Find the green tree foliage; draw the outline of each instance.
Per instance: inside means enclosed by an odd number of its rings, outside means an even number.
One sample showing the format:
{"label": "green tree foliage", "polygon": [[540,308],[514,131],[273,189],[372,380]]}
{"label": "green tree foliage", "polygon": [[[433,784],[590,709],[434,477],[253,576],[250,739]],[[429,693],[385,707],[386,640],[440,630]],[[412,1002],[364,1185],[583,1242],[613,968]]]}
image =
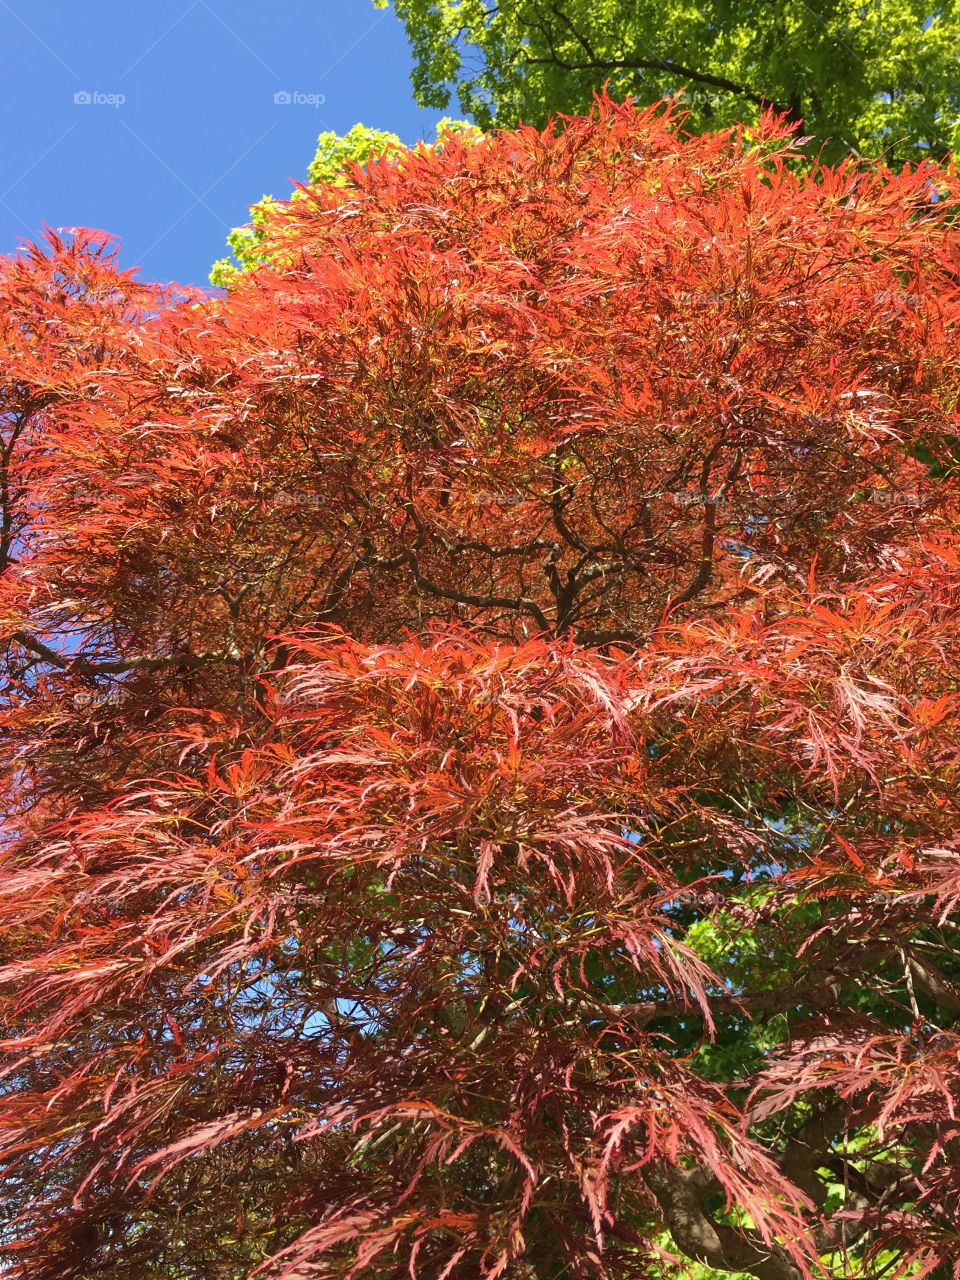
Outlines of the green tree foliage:
{"label": "green tree foliage", "polygon": [[[344,136],[330,130],[319,134],[317,150],[307,172],[308,182],[313,185],[326,184],[344,188],[352,181],[357,167],[363,167],[372,160],[398,161],[409,150],[395,133],[376,129],[357,123]],[[229,287],[241,272],[250,269],[264,260],[263,243],[270,210],[277,202],[273,196],[265,195],[251,207],[251,223],[232,229],[227,242],[233,256],[218,260],[212,267],[210,282],[219,287]],[[443,137],[452,132],[473,131],[471,124],[446,118],[437,125],[437,140],[430,146],[441,146]],[[295,191],[292,199],[297,199],[300,193]]]}
{"label": "green tree foliage", "polygon": [[[349,183],[351,166],[366,164],[371,158],[394,157],[405,148],[396,134],[371,128],[357,122],[344,136],[328,130],[319,134],[317,150],[307,172],[309,183],[327,182],[341,187]],[[233,256],[217,260],[212,269],[210,279],[215,286],[228,287],[240,272],[249,269],[263,260],[261,249],[270,207],[277,203],[274,197],[264,194],[261,200],[251,207],[251,223],[233,229],[226,240]]]}
{"label": "green tree foliage", "polygon": [[588,109],[594,93],[608,80],[613,97],[633,96],[643,104],[683,91],[696,129],[754,120],[765,105],[784,113],[810,138],[810,152],[825,146],[831,159],[846,153],[885,154],[899,160],[932,155],[941,158],[957,145],[960,114],[960,81],[956,51],[960,44],[960,5],[954,0],[708,0],[692,5],[676,0],[514,0],[490,6],[483,0],[395,0],[395,10],[405,24],[415,55],[414,88],[422,105],[445,108],[455,86],[461,108],[480,124],[544,123],[550,115]]}
{"label": "green tree foliage", "polygon": [[325,182],[340,186],[349,185],[351,167],[357,165],[364,166],[371,157],[393,159],[406,149],[398,136],[390,132],[371,128],[357,122],[345,135],[339,135],[330,130],[319,134],[317,149],[313,160],[308,168],[308,181],[315,184]]}

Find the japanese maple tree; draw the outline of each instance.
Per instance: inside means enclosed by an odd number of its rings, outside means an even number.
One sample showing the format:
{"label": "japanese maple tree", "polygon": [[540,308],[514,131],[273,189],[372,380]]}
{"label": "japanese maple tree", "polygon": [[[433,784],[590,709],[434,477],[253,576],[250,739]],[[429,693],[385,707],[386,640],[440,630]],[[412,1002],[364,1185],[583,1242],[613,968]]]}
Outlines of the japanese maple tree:
{"label": "japanese maple tree", "polygon": [[118,268],[108,237],[85,231],[4,260],[0,277],[0,615],[4,670],[0,995],[3,1018],[1,1267],[11,1277],[297,1278],[656,1277],[693,1263],[767,1279],[960,1274],[960,848],[956,839],[960,737],[960,539],[957,496],[960,282],[956,176],[936,167],[798,170],[779,125],[687,138],[669,113],[603,102],[561,128],[455,137],[266,210],[263,264],[239,276],[225,298],[150,286]]}

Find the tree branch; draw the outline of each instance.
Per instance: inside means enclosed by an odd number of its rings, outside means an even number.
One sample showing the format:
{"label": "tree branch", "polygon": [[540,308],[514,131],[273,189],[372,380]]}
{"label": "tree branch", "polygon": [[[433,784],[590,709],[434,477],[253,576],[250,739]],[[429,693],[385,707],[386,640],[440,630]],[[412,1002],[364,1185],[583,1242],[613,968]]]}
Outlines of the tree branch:
{"label": "tree branch", "polygon": [[642,70],[661,71],[678,78],[721,89],[741,97],[761,107],[767,107],[780,114],[786,114],[788,109],[761,93],[756,92],[726,77],[700,71],[668,59],[631,57],[611,58],[598,55],[569,17],[556,6],[551,6],[555,15],[569,30],[585,53],[586,61],[572,62],[561,57],[556,51],[546,31],[541,29],[551,50],[551,57],[524,58],[527,65],[553,65],[562,70],[574,71],[585,70],[607,71],[624,70]]}
{"label": "tree branch", "polygon": [[751,1232],[741,1233],[728,1226],[716,1222],[705,1210],[703,1200],[707,1191],[713,1189],[713,1179],[706,1177],[703,1170],[652,1164],[644,1168],[643,1177],[659,1204],[672,1237],[679,1248],[690,1257],[709,1266],[734,1271],[749,1272],[760,1280],[803,1280],[800,1268],[779,1250],[773,1252]]}
{"label": "tree branch", "polygon": [[235,652],[215,652],[211,651],[151,656],[135,656],[130,658],[99,661],[91,661],[82,655],[64,656],[28,632],[17,631],[10,638],[14,641],[63,672],[74,672],[87,678],[137,671],[152,671],[179,665],[195,666],[211,661],[238,662],[241,655]]}

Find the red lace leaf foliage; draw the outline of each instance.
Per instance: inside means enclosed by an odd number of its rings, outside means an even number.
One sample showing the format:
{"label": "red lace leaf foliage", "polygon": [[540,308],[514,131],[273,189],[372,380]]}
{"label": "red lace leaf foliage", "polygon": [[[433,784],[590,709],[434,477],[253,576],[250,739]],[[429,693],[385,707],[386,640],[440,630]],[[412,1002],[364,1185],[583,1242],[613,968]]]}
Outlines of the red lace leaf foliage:
{"label": "red lace leaf foliage", "polygon": [[949,1267],[960,1253],[957,1208],[960,969],[954,958],[960,863],[956,840],[960,567],[954,458],[960,385],[956,180],[936,171],[795,173],[784,134],[684,138],[669,114],[604,103],[556,132],[517,131],[373,166],[346,189],[311,189],[273,215],[273,259],[221,299],[149,287],[119,271],[106,239],[82,232],[4,262],[0,285],[4,833],[0,890],[4,1264],[11,1277],[627,1277],[659,1274],[665,1229],[677,1255],[769,1280],[852,1273],[892,1248],[905,1268]]}

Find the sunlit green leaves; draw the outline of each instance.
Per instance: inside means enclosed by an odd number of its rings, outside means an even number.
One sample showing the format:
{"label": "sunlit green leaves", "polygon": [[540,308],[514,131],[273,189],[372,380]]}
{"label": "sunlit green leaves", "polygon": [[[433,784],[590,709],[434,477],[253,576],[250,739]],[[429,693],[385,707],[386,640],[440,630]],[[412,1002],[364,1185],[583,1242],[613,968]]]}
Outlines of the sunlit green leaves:
{"label": "sunlit green leaves", "polygon": [[583,111],[606,81],[615,97],[631,94],[644,104],[682,92],[696,129],[753,120],[764,104],[789,114],[810,137],[809,154],[891,154],[900,158],[940,157],[960,141],[960,89],[955,54],[960,42],[960,9],[949,0],[927,4],[917,0],[813,0],[809,3],[710,0],[696,6],[647,0],[567,0],[551,5],[525,0],[490,6],[480,0],[395,0],[394,8],[405,23],[415,56],[414,89],[422,104],[444,108],[455,93],[461,108],[481,124],[543,123],[551,114]]}
{"label": "sunlit green leaves", "polygon": [[[346,188],[351,184],[357,166],[362,168],[372,161],[398,162],[409,149],[395,134],[356,123],[344,136],[328,130],[319,135],[316,153],[307,170],[308,183]],[[278,203],[274,197],[265,194],[259,202],[251,206],[249,224],[233,229],[228,236],[227,242],[233,256],[218,260],[210,271],[211,284],[226,288],[235,280],[239,272],[248,270],[263,261],[263,229],[272,206]],[[443,137],[449,133],[477,131],[467,122],[445,118],[437,125],[437,139],[431,146],[442,147]],[[295,190],[291,199],[296,200],[302,194]]]}

